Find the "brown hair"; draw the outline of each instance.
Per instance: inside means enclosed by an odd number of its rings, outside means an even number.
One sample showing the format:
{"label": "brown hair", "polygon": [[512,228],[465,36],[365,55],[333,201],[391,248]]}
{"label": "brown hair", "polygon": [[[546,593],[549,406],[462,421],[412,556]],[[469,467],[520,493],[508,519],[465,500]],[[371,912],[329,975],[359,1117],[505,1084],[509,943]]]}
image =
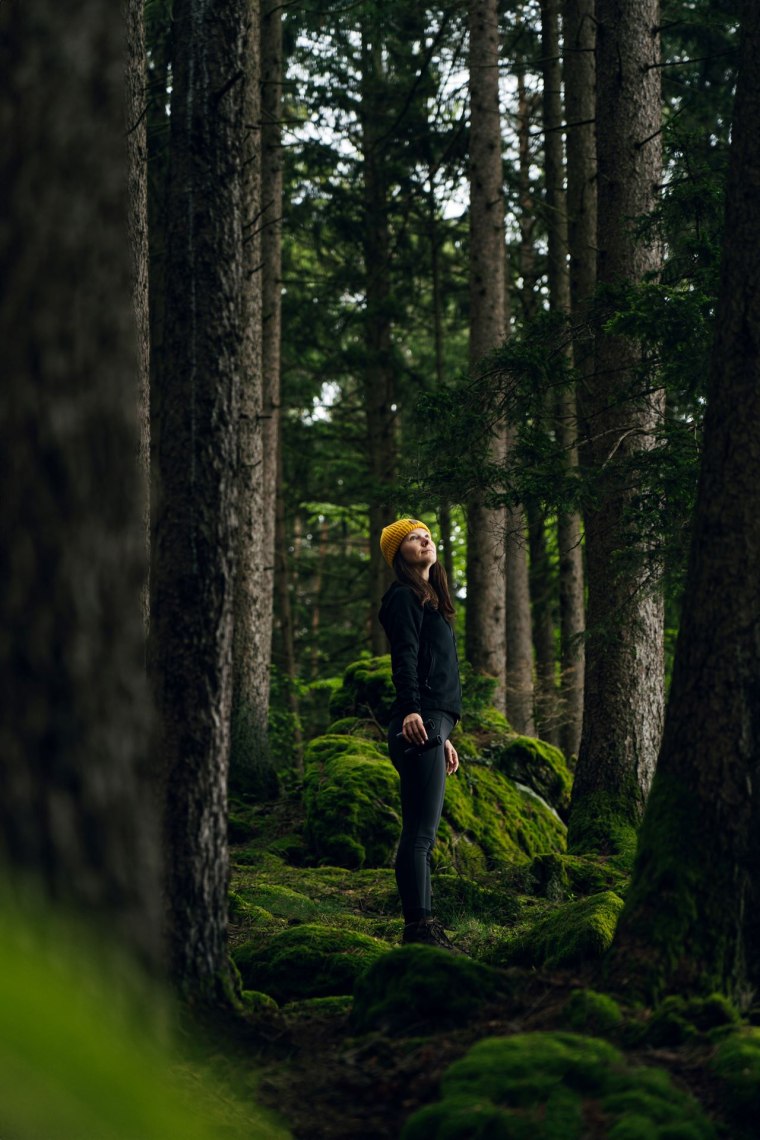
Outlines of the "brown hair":
{"label": "brown hair", "polygon": [[418,571],[407,563],[399,551],[392,562],[397,580],[411,588],[421,605],[429,604],[440,611],[450,624],[454,621],[455,612],[449,590],[445,569],[437,561],[431,565],[427,582]]}

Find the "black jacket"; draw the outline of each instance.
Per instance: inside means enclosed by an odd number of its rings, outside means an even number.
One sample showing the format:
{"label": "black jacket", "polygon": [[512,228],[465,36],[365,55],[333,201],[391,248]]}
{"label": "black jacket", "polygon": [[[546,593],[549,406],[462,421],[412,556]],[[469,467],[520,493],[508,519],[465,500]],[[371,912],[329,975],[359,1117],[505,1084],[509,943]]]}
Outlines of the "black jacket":
{"label": "black jacket", "polygon": [[427,604],[421,605],[411,588],[395,581],[383,597],[379,617],[390,641],[393,679],[396,693],[392,714],[405,716],[409,713],[442,710],[451,713],[458,719],[461,714],[461,687],[454,632],[449,623],[438,610]]}

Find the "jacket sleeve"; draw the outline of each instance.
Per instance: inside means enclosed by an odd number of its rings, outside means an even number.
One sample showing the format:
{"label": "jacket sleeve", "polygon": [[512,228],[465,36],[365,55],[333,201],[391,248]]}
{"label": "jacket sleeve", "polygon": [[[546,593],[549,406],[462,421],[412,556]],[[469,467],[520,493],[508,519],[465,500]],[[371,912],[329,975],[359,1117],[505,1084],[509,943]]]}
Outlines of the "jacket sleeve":
{"label": "jacket sleeve", "polygon": [[421,712],[418,661],[423,614],[423,609],[410,589],[405,588],[396,590],[389,601],[384,622],[391,648],[392,676],[396,692],[398,712],[404,717],[412,712]]}

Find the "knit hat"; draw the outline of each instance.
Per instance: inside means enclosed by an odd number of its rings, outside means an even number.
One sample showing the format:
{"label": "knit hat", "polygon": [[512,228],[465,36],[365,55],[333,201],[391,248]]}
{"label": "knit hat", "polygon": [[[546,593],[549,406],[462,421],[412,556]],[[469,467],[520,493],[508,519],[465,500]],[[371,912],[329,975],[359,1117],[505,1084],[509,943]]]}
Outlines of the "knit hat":
{"label": "knit hat", "polygon": [[381,533],[380,544],[383,555],[388,565],[392,567],[394,559],[402,542],[407,535],[417,528],[422,528],[432,537],[430,530],[422,521],[406,518],[397,521],[384,528]]}

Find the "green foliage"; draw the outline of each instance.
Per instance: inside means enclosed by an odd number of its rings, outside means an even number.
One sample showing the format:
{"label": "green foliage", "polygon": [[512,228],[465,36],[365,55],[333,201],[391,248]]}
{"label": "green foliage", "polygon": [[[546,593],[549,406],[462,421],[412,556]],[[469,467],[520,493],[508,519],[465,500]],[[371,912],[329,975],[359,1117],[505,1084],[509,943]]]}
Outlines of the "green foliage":
{"label": "green foliage", "polygon": [[304,794],[306,810],[306,838],[317,859],[345,866],[382,865],[389,863],[400,832],[398,777],[382,746],[361,738],[335,735],[319,737],[306,748]]}
{"label": "green foliage", "polygon": [[569,808],[572,777],[561,750],[543,741],[528,736],[518,736],[506,744],[494,745],[487,750],[486,757],[495,768],[511,779],[530,787],[566,819]]}
{"label": "green foliage", "polygon": [[515,964],[543,968],[551,970],[574,967],[600,960],[611,946],[618,918],[624,902],[611,890],[587,898],[566,903],[544,914],[517,931],[512,939],[501,950],[496,959],[501,964]]}
{"label": "green foliage", "polygon": [[356,1030],[361,1033],[377,1029],[394,1032],[408,1030],[421,1024],[451,1025],[460,1023],[475,1013],[487,1002],[509,995],[510,983],[500,972],[464,957],[455,956],[437,948],[413,944],[394,951],[380,959],[356,981],[352,1021]]}
{"label": "green foliage", "polygon": [[357,717],[370,717],[385,727],[389,723],[395,694],[392,678],[390,655],[360,659],[347,667],[343,675],[342,682],[330,698],[330,713],[334,718]]}
{"label": "green foliage", "polygon": [[233,960],[239,970],[245,986],[262,990],[280,1003],[306,998],[350,993],[357,978],[378,958],[387,952],[387,947],[379,940],[358,932],[344,929],[333,929],[320,924],[309,923],[285,929],[264,943],[246,943],[233,951]]}
{"label": "green foliage", "polygon": [[760,1028],[752,1026],[728,1036],[717,1046],[711,1067],[721,1082],[721,1101],[727,1113],[736,1123],[745,1126],[748,1138],[756,1133],[757,1122],[760,1115]]}
{"label": "green foliage", "polygon": [[[230,1089],[217,1084],[211,1074],[169,1055],[152,1031],[149,1017],[124,1010],[124,992],[133,982],[122,969],[115,980],[98,974],[99,953],[83,938],[77,938],[62,924],[46,923],[44,937],[39,930],[30,931],[18,915],[5,910],[0,931],[0,1134],[14,1140],[83,1140],[84,1136],[105,1140],[162,1140],[172,1136],[190,1140],[233,1140],[254,1135],[262,1140],[283,1140],[290,1134],[270,1113],[238,1098]],[[155,994],[157,1004],[165,999]]]}
{"label": "green foliage", "polygon": [[632,1031],[637,1040],[642,1040],[653,1047],[676,1046],[708,1036],[717,1031],[718,1036],[723,1034],[727,1027],[735,1026],[739,1021],[739,1014],[729,1000],[723,994],[713,994],[706,997],[684,997],[680,995],[671,995],[663,1000],[653,1011],[650,1018],[641,1026],[634,1026]]}
{"label": "green foliage", "polygon": [[613,1140],[712,1140],[717,1135],[694,1098],[678,1089],[662,1069],[630,1067],[621,1053],[607,1042],[591,1037],[555,1032],[486,1038],[478,1042],[463,1059],[454,1063],[443,1077],[441,1103],[421,1109],[410,1118],[402,1133],[402,1140],[472,1140],[477,1137],[510,1140],[580,1140],[595,1133],[601,1118],[605,1122],[603,1135]]}

